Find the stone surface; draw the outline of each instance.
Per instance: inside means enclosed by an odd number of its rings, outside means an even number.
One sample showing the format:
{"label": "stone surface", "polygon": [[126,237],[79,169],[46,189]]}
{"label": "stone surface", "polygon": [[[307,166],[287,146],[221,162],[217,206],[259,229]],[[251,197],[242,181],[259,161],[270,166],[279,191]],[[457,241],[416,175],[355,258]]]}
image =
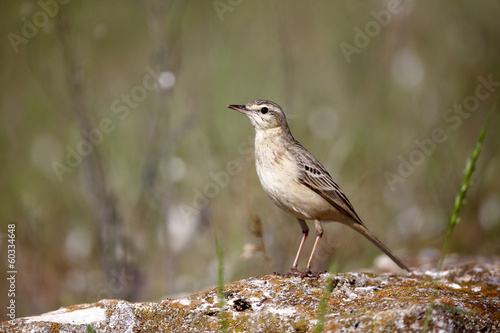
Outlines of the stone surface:
{"label": "stone surface", "polygon": [[[422,332],[428,308],[434,293],[435,304],[431,313],[429,332],[500,332],[500,266],[497,260],[489,263],[462,264],[445,270],[435,286],[435,271],[415,271],[410,274],[391,274],[355,273],[323,274],[318,278],[287,278],[276,275],[251,278],[226,284],[224,291],[225,303],[222,310],[219,304],[220,294],[216,288],[182,298],[164,300],[159,303],[134,303],[118,300],[104,300],[91,304],[75,305],[37,316],[16,319],[0,324],[0,332],[88,332],[88,324],[97,332],[207,332],[222,331],[223,326],[230,332],[314,332],[319,322],[324,318],[324,332]],[[333,287],[330,294],[325,292],[328,281]],[[324,299],[324,311],[319,310],[321,299]]]}

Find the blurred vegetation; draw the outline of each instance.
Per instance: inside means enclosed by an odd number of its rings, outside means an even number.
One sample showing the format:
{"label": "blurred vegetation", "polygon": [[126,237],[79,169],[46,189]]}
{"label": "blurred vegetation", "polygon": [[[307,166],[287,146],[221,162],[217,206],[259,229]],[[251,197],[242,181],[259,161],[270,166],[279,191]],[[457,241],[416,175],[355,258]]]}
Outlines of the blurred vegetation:
{"label": "blurred vegetation", "polygon": [[[302,233],[296,221],[272,205],[260,186],[253,164],[253,130],[246,117],[226,108],[226,104],[243,104],[256,99],[272,99],[286,110],[293,135],[329,169],[368,226],[382,241],[411,265],[411,256],[426,248],[441,248],[454,198],[463,175],[463,166],[472,149],[487,113],[499,95],[500,69],[500,4],[489,1],[405,1],[387,16],[388,1],[340,1],[315,3],[275,1],[73,1],[56,6],[50,1],[5,1],[0,4],[2,46],[0,50],[1,160],[0,186],[2,202],[0,213],[2,262],[5,262],[7,224],[16,223],[17,275],[16,298],[17,316],[36,314],[74,303],[91,302],[104,298],[123,298],[133,301],[154,301],[169,295],[192,292],[218,284],[215,229],[224,255],[225,281],[290,269]],[[500,219],[499,116],[494,112],[461,217],[447,252],[488,255],[499,253]],[[380,251],[350,229],[334,223],[325,225],[324,244],[312,268],[322,271],[338,259],[340,272],[370,267]],[[453,107],[465,103],[474,111],[455,112]],[[357,50],[346,57],[341,46],[349,44]],[[406,173],[401,161],[413,161]],[[5,309],[4,281],[0,305]],[[77,150],[88,153],[78,162]],[[495,83],[486,88],[480,78]],[[34,30],[27,27],[34,22],[41,27]],[[436,143],[435,129],[442,129]],[[306,254],[314,241],[308,240]]]}

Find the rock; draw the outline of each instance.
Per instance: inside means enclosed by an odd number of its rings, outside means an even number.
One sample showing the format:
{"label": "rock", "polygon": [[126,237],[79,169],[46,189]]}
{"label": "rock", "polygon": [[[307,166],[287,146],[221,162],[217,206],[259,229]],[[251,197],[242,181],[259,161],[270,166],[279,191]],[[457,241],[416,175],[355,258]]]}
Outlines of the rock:
{"label": "rock", "polygon": [[[416,271],[406,274],[341,273],[337,274],[323,273],[320,277],[288,278],[277,275],[251,278],[226,284],[223,295],[225,302],[222,311],[219,302],[219,292],[216,288],[186,297],[165,300],[158,303],[133,303],[120,300],[104,300],[91,304],[75,305],[37,316],[20,318],[0,324],[0,332],[103,332],[206,332],[223,331],[224,326],[230,332],[313,332],[318,324],[324,324],[324,332],[389,332],[422,332],[430,303],[435,295],[429,323],[429,332],[500,332],[500,265],[496,263],[466,264],[443,271],[435,285],[436,271]],[[331,293],[326,292],[328,283],[331,288]]]}

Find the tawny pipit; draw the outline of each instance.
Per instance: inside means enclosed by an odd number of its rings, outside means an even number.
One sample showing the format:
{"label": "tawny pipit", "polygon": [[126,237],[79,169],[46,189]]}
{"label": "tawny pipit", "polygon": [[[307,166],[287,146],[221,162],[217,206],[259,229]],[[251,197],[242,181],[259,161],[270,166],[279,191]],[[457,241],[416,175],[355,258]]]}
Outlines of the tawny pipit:
{"label": "tawny pipit", "polygon": [[297,267],[300,255],[309,230],[305,220],[314,220],[316,231],[316,239],[306,267],[302,275],[309,274],[314,256],[323,233],[321,222],[328,222],[333,221],[342,223],[356,230],[378,247],[386,254],[401,268],[409,271],[408,267],[371,232],[365,226],[355,211],[352,205],[321,163],[297,141],[293,137],[288,126],[284,112],[276,103],[265,100],[257,100],[245,105],[228,105],[228,107],[244,114],[249,118],[256,131],[255,144],[256,169],[263,188],[276,206],[296,217],[302,229],[303,235],[290,273],[298,273]]}

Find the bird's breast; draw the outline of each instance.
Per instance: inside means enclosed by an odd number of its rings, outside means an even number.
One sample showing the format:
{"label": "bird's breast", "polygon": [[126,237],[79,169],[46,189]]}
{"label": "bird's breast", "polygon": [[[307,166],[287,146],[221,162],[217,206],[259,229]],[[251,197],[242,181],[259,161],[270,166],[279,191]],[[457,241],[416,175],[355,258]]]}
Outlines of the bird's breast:
{"label": "bird's breast", "polygon": [[272,140],[265,140],[258,142],[256,137],[255,153],[256,157],[256,165],[257,173],[263,188],[276,206],[296,217],[307,220],[316,218],[318,216],[323,215],[322,210],[330,210],[330,205],[319,195],[309,189],[299,182],[299,175],[300,171],[298,163],[292,152],[287,150],[286,146]]}

